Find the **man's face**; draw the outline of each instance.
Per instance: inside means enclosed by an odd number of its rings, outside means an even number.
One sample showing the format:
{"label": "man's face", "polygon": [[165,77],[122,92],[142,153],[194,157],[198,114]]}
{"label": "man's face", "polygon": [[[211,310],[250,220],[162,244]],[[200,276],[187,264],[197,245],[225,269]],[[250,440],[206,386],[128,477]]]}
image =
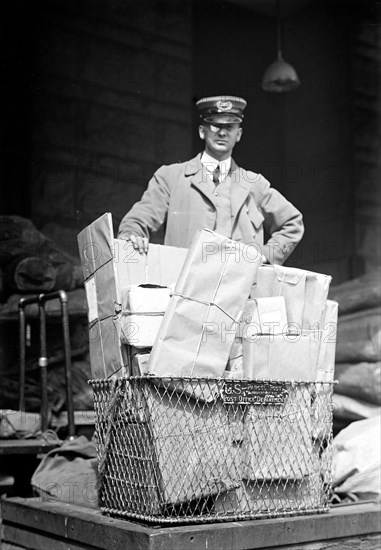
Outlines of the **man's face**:
{"label": "man's face", "polygon": [[205,149],[208,154],[219,160],[224,160],[230,157],[236,143],[240,141],[242,133],[242,129],[238,123],[228,123],[223,124],[219,123],[207,123],[205,122],[199,126],[199,134],[201,139],[205,140]]}

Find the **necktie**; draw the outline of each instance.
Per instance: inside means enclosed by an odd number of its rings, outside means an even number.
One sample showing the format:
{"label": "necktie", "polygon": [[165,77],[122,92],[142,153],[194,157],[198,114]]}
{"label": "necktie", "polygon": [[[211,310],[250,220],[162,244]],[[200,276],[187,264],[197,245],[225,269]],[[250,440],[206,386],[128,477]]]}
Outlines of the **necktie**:
{"label": "necktie", "polygon": [[214,170],[212,176],[213,174],[213,182],[216,186],[217,185],[220,183],[220,165],[218,164],[216,168]]}

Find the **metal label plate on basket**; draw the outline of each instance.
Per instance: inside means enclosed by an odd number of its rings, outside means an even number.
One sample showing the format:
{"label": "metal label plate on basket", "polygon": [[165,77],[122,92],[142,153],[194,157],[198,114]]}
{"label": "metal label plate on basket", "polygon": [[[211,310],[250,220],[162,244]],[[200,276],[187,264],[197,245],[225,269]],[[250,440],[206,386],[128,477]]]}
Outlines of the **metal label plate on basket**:
{"label": "metal label plate on basket", "polygon": [[286,385],[278,382],[229,380],[230,381],[224,381],[221,391],[221,396],[225,404],[238,404],[261,405],[283,405],[288,395]]}

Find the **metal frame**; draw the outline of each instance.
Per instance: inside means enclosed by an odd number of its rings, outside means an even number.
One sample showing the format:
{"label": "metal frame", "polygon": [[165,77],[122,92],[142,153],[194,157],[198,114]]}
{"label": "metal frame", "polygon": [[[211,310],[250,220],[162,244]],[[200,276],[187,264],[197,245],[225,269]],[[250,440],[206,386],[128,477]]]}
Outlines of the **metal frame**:
{"label": "metal frame", "polygon": [[64,348],[65,362],[66,399],[68,422],[68,439],[73,439],[75,435],[74,410],[72,387],[72,373],[70,343],[68,303],[67,293],[61,290],[49,293],[42,293],[38,295],[21,298],[19,302],[19,344],[20,348],[19,379],[20,388],[19,395],[19,407],[20,411],[25,411],[25,378],[26,354],[25,350],[26,346],[26,314],[25,310],[27,306],[37,304],[39,311],[40,339],[40,347],[38,363],[40,370],[41,392],[41,431],[46,431],[48,427],[48,407],[47,384],[47,369],[49,361],[47,354],[46,323],[46,315],[45,306],[47,302],[55,299],[59,299],[61,306],[62,331]]}

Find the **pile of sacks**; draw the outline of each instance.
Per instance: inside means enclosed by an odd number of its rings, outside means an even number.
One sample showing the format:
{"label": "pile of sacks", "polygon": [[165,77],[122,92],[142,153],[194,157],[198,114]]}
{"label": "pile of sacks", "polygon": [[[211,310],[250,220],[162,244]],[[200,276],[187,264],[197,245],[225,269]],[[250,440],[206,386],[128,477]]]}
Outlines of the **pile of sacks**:
{"label": "pile of sacks", "polygon": [[336,352],[335,375],[339,383],[335,387],[334,410],[335,420],[340,424],[380,415],[381,409],[381,284],[379,271],[375,271],[330,288],[330,297],[339,302],[338,333]]}

